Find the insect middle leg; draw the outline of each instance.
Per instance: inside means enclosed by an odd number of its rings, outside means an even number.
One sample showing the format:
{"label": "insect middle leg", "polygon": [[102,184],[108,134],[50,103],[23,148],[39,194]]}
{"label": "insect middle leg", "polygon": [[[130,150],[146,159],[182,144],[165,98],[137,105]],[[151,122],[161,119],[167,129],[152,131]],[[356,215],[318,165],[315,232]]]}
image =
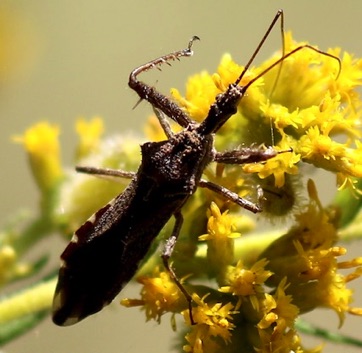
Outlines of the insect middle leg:
{"label": "insect middle leg", "polygon": [[[198,186],[206,188],[222,196],[228,200],[254,213],[258,213],[262,211],[262,209],[259,205],[240,197],[238,194],[224,187],[206,180],[202,179],[201,179]],[[258,198],[262,197],[258,189]]]}
{"label": "insect middle leg", "polygon": [[[228,164],[240,164],[264,162],[272,158],[281,153],[292,152],[292,149],[281,151],[277,151],[270,147],[269,148],[257,147],[247,147],[225,152],[216,152],[214,156],[214,161],[219,163]],[[198,186],[206,188],[222,196],[228,200],[254,213],[262,212],[261,206],[242,198],[236,193],[220,185],[201,179]],[[262,199],[263,195],[262,189],[258,189],[258,200]]]}

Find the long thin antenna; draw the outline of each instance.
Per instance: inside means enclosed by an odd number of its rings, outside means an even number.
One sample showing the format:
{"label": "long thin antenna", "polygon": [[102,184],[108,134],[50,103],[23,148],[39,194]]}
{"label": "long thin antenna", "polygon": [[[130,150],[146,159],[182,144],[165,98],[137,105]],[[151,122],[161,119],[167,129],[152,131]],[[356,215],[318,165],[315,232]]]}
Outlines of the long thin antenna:
{"label": "long thin antenna", "polygon": [[328,53],[320,50],[308,44],[306,44],[295,48],[291,51],[286,54],[282,57],[275,61],[275,62],[265,69],[255,77],[249,81],[246,85],[242,87],[244,92],[246,92],[249,87],[256,81],[266,74],[266,73],[279,64],[292,55],[299,51],[303,49],[309,49],[314,51],[322,55],[328,56],[329,57],[337,61],[339,66],[338,72],[335,79],[337,80],[341,72],[342,66],[341,60],[338,57]]}
{"label": "long thin antenna", "polygon": [[[255,58],[272,30],[279,18],[281,18],[281,25],[282,33],[284,34],[284,14],[282,9],[279,9],[276,14],[273,20],[269,26],[262,39],[259,43],[257,47],[249,60],[245,66],[242,72],[238,78],[235,82],[236,85],[240,83],[246,72],[250,67]],[[284,47],[284,35],[283,36],[282,34],[283,42],[283,49]]]}
{"label": "long thin antenna", "polygon": [[[284,14],[285,13],[281,12],[280,19],[281,19],[280,28],[281,32],[282,48],[282,57],[286,56],[285,55],[285,45],[284,24]],[[271,102],[273,94],[275,90],[281,73],[284,60],[283,60],[278,67],[278,71],[271,90],[269,94],[269,99]],[[273,146],[275,145],[274,128],[272,123],[272,119],[273,118],[269,117],[270,123],[271,143],[272,147]]]}

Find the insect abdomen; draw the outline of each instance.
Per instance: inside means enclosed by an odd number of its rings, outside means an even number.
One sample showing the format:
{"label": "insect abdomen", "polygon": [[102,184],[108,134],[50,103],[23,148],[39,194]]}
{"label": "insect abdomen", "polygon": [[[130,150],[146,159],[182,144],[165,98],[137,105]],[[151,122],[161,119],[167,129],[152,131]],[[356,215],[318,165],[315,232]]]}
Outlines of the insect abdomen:
{"label": "insect abdomen", "polygon": [[151,179],[140,175],[137,180],[132,181],[128,188],[111,202],[96,213],[76,231],[72,240],[61,255],[62,263],[53,303],[53,320],[57,325],[64,326],[72,325],[97,312],[110,303],[134,275],[138,268],[140,262],[146,255],[154,239],[176,210],[184,203],[185,195],[163,199],[158,192],[159,186]]}

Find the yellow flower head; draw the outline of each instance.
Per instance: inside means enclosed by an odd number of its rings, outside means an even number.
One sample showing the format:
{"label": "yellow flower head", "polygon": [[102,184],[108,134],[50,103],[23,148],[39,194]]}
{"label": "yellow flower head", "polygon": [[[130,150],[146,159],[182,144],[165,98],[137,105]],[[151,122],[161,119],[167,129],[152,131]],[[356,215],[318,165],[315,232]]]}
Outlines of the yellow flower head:
{"label": "yellow flower head", "polygon": [[206,240],[208,245],[207,255],[210,265],[216,273],[223,273],[225,267],[234,261],[233,239],[240,236],[240,233],[233,232],[235,231],[234,217],[230,216],[226,210],[222,215],[216,204],[212,203],[210,207],[211,215],[208,220],[208,234],[206,234],[199,236],[199,240]]}
{"label": "yellow flower head", "polygon": [[286,283],[286,278],[284,278],[279,284],[274,295],[272,296],[266,294],[265,301],[263,308],[264,312],[264,316],[258,324],[258,328],[263,329],[273,326],[273,332],[278,331],[284,333],[287,328],[293,327],[294,321],[298,315],[299,311],[298,307],[292,303],[292,295],[286,295],[285,291],[288,286]]}
{"label": "yellow flower head", "polygon": [[[18,278],[24,276],[31,271],[31,266],[20,262],[15,249],[11,245],[3,243],[0,248],[0,286],[1,286],[8,282]],[[0,238],[3,238],[3,234],[0,234]]]}
{"label": "yellow flower head", "polygon": [[[293,297],[294,303],[298,306],[301,312],[306,312],[320,306],[330,308],[336,311],[342,325],[346,312],[362,313],[358,308],[351,309],[349,305],[352,299],[352,291],[346,287],[347,278],[338,272],[339,268],[348,268],[360,266],[360,262],[357,258],[340,266],[336,258],[345,254],[347,249],[334,245],[338,238],[334,221],[323,208],[318,198],[314,184],[309,180],[309,192],[311,200],[305,210],[296,215],[297,225],[286,234],[273,243],[262,255],[270,259],[269,267],[274,273],[271,282],[275,284],[287,276],[289,283],[288,291]],[[359,277],[361,273],[356,269],[352,279]]]}
{"label": "yellow flower head", "polygon": [[208,234],[202,235],[199,238],[199,240],[206,240],[210,241],[212,240],[217,242],[219,240],[223,241],[224,239],[231,238],[235,238],[240,236],[240,232],[239,234],[232,231],[235,230],[235,226],[233,218],[228,214],[228,210],[221,214],[221,211],[215,203],[211,203],[210,209],[211,213],[208,222]]}
{"label": "yellow flower head", "polygon": [[[281,62],[281,68],[275,67],[249,87],[246,94],[242,99],[237,113],[217,134],[216,146],[221,150],[229,147],[233,144],[274,144],[278,150],[293,148],[292,152],[283,154],[262,164],[248,165],[243,168],[247,173],[258,173],[259,178],[265,179],[273,176],[277,187],[281,188],[286,182],[285,174],[297,175],[300,162],[313,163],[316,167],[343,174],[346,178],[362,176],[361,157],[358,140],[361,134],[360,127],[360,118],[357,112],[361,104],[355,88],[362,83],[362,61],[355,59],[347,53],[342,54],[341,71],[337,57],[341,54],[339,49],[329,50],[328,56],[307,48],[303,48]],[[228,85],[236,80],[243,68],[232,61],[230,55],[226,55],[222,58],[217,74],[211,75],[205,72],[190,78],[184,99],[177,90],[172,90],[173,96],[188,112],[194,120],[201,121],[206,117],[210,106],[214,101],[216,95],[224,91]],[[280,57],[280,53],[263,63],[260,68],[251,68],[243,78],[241,85],[245,85],[260,72],[268,68]],[[292,41],[291,33],[285,35],[285,53],[305,44]],[[345,141],[339,140],[342,135]],[[268,181],[265,185],[272,184]]]}
{"label": "yellow flower head", "polygon": [[[305,352],[295,325],[298,315],[318,307],[327,307],[337,312],[342,323],[346,312],[360,314],[360,308],[351,308],[352,293],[346,282],[361,275],[357,258],[345,266],[358,267],[346,276],[340,275],[341,263],[336,259],[345,253],[345,249],[336,245],[339,237],[338,210],[323,208],[312,180],[308,184],[309,202],[304,199],[303,187],[305,180],[303,163],[334,173],[340,185],[357,187],[353,178],[361,177],[362,165],[360,98],[356,89],[362,82],[362,61],[336,49],[323,53],[304,47],[287,58],[278,66],[270,70],[251,85],[241,100],[236,113],[216,134],[215,148],[219,152],[234,149],[241,145],[252,146],[271,146],[282,153],[262,163],[251,163],[243,166],[237,165],[210,164],[203,173],[209,181],[222,185],[243,197],[257,195],[264,212],[277,216],[292,214],[290,229],[267,234],[262,238],[256,236],[237,238],[240,230],[236,207],[207,191],[198,190],[195,196],[183,208],[184,224],[173,256],[181,258],[176,267],[182,274],[188,273],[213,278],[215,282],[209,286],[196,287],[200,292],[211,294],[201,298],[194,294],[193,318],[196,323],[186,336],[187,343],[184,347],[185,352],[202,352],[247,350],[261,352]],[[190,78],[183,97],[177,89],[172,90],[173,99],[197,122],[204,121],[217,95],[224,92],[239,76],[243,69],[227,53],[222,58],[216,73],[203,72]],[[240,82],[241,87],[246,85],[281,57],[280,52],[259,67],[251,67]],[[295,43],[289,32],[285,39],[285,53],[289,52],[306,43]],[[153,120],[148,129],[150,135],[157,140],[165,138],[160,128],[155,125]],[[188,241],[193,243],[199,233],[198,241],[207,241],[195,251],[196,246],[188,245]],[[165,311],[153,308],[154,315],[147,316],[157,319]],[[186,323],[190,324],[189,313],[187,309],[183,313]],[[213,200],[206,218],[204,210]],[[142,299],[139,303],[149,305]],[[174,308],[168,308],[174,314]]]}
{"label": "yellow flower head", "polygon": [[293,152],[286,153],[282,153],[269,160],[262,164],[247,164],[242,169],[248,173],[258,173],[259,178],[264,179],[270,176],[274,176],[275,184],[276,187],[279,188],[283,187],[285,183],[285,174],[293,175],[298,174],[298,168],[296,164],[300,161],[300,155]]}
{"label": "yellow flower head", "polygon": [[362,275],[361,267],[357,267],[355,271],[347,275],[343,275],[338,271],[341,269],[353,268],[362,264],[362,259],[359,258],[344,262],[338,262],[336,257],[345,255],[346,249],[339,247],[335,247],[325,250],[315,249],[303,252],[302,247],[298,247],[301,256],[305,261],[305,270],[300,273],[298,282],[292,281],[289,291],[292,295],[296,303],[302,312],[310,311],[317,307],[329,308],[336,312],[340,321],[340,327],[343,323],[347,312],[357,315],[362,315],[362,308],[354,308],[350,306],[352,300],[353,291],[347,287],[347,283],[351,280],[358,278]]}
{"label": "yellow flower head", "polygon": [[[240,259],[235,267],[230,267],[228,271],[227,277],[227,281],[229,285],[221,286],[219,290],[225,293],[230,293],[239,297],[238,302],[235,309],[238,310],[242,302],[243,297],[257,296],[256,295],[264,292],[264,288],[263,286],[266,280],[272,275],[272,271],[265,270],[265,266],[267,265],[267,261],[264,259],[258,261],[249,269],[244,266]],[[253,304],[257,302],[256,298],[249,298]],[[258,310],[258,303],[254,309]]]}
{"label": "yellow flower head", "polygon": [[33,175],[39,187],[42,191],[48,190],[55,186],[62,176],[63,174],[60,161],[60,151],[58,139],[59,133],[59,128],[56,126],[52,126],[44,121],[31,127],[21,136],[14,137],[14,141],[23,144],[28,156]]}
{"label": "yellow flower head", "polygon": [[271,244],[260,256],[265,257],[270,261],[268,267],[275,275],[270,279],[275,285],[281,281],[286,276],[291,283],[298,283],[302,279],[301,274],[306,273],[308,266],[306,259],[303,254],[306,252],[325,251],[331,248],[337,240],[337,230],[334,224],[334,221],[322,207],[319,200],[313,182],[309,182],[310,201],[303,210],[295,215],[295,225],[290,229],[288,233],[282,236]]}
{"label": "yellow flower head", "polygon": [[285,291],[288,286],[286,283],[286,279],[283,279],[278,286],[274,295],[266,294],[264,299],[261,303],[261,311],[263,312],[263,316],[257,325],[258,330],[260,337],[260,349],[256,350],[259,352],[267,352],[269,348],[273,347],[271,351],[279,351],[283,352],[298,351],[301,349],[299,336],[294,329],[294,322],[299,313],[298,307],[292,303],[292,296],[285,294]]}
{"label": "yellow flower head", "polygon": [[[209,304],[205,302],[206,296],[201,298],[194,294],[193,299],[197,306],[197,307],[193,309],[193,317],[196,324],[191,327],[191,331],[185,337],[188,344],[183,347],[185,352],[192,352],[207,353],[220,351],[221,346],[230,341],[231,337],[231,331],[235,327],[232,322],[233,306],[230,302],[224,305],[219,303],[213,304]],[[189,314],[188,309],[182,313],[186,322],[190,323]]]}
{"label": "yellow flower head", "polygon": [[185,298],[167,272],[160,272],[158,266],[154,271],[152,277],[148,276],[141,276],[137,278],[137,281],[143,285],[141,292],[141,299],[122,299],[121,304],[128,307],[137,306],[142,306],[142,308],[146,313],[147,320],[153,319],[159,321],[160,321],[162,315],[167,312],[181,312],[187,305]]}
{"label": "yellow flower head", "polygon": [[88,156],[92,153],[97,153],[99,148],[100,138],[104,131],[103,120],[99,117],[94,117],[92,120],[88,121],[83,118],[79,118],[76,123],[76,130],[80,140],[77,150],[76,157],[77,160],[81,159]]}

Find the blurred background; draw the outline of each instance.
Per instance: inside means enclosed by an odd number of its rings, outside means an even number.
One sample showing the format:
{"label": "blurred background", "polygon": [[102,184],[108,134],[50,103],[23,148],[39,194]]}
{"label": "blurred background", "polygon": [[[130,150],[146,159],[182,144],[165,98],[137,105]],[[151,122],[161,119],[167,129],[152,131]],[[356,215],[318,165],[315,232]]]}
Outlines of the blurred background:
{"label": "blurred background", "polygon": [[[187,77],[202,70],[214,71],[223,53],[228,52],[240,63],[246,63],[279,8],[285,10],[285,30],[292,30],[296,40],[306,40],[322,49],[338,46],[362,57],[361,34],[362,2],[347,0],[342,2],[326,0],[304,1],[263,0],[257,1],[232,0],[224,1],[177,1],[155,0],[151,1],[113,0],[96,1],[92,0],[64,1],[19,0],[0,2],[0,149],[0,190],[1,194],[0,221],[2,225],[18,208],[33,209],[37,204],[37,196],[22,148],[10,142],[10,136],[22,133],[26,128],[40,120],[46,120],[61,127],[62,158],[64,165],[72,166],[75,143],[74,122],[79,115],[89,118],[95,115],[103,116],[108,132],[131,130],[142,133],[142,125],[152,109],[143,102],[133,111],[138,96],[127,87],[129,72],[136,66],[165,53],[184,48],[192,35],[198,35],[202,41],[195,44],[195,55],[162,71],[148,74],[147,81],[167,93],[172,86],[183,91]],[[159,326],[153,322],[145,323],[144,315],[136,309],[125,309],[116,304],[101,313],[73,327],[61,328],[54,326],[48,318],[34,330],[4,347],[2,352],[13,353],[56,353],[143,352],[151,353],[169,352],[172,348],[173,333],[167,317],[163,318],[163,325]],[[271,35],[256,62],[261,62],[281,47],[280,32],[277,27]],[[360,337],[361,319],[348,317],[342,331]],[[337,316],[330,312],[322,312],[325,323],[335,330],[338,324]],[[139,289],[129,285],[121,297],[135,296]],[[60,254],[65,244],[55,240],[53,253]],[[327,345],[326,352],[339,352],[343,347],[336,345]],[[356,256],[362,247],[355,247],[350,256]],[[311,347],[320,340],[306,340]],[[318,313],[309,319],[318,323]],[[327,188],[321,200],[328,200]],[[361,294],[357,305],[362,306]],[[347,348],[350,353],[359,350]]]}

